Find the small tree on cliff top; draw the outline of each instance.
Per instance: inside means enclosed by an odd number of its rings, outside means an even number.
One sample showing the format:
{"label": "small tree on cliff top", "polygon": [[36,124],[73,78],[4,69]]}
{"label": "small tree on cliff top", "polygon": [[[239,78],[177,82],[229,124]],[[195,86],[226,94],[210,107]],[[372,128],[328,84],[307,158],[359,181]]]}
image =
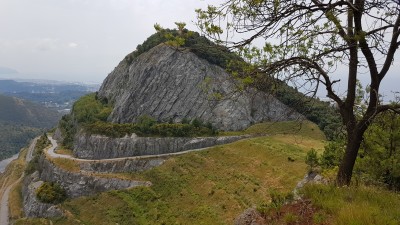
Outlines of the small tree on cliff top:
{"label": "small tree on cliff top", "polygon": [[[337,185],[349,185],[353,169],[363,135],[365,131],[377,114],[387,110],[396,110],[400,109],[400,104],[384,104],[379,100],[380,94],[379,90],[381,82],[387,74],[394,61],[395,54],[400,44],[399,40],[400,30],[400,5],[395,1],[383,0],[227,0],[218,7],[210,6],[204,10],[195,10],[198,14],[198,26],[206,34],[221,42],[220,35],[225,34],[240,33],[240,37],[246,36],[242,41],[224,41],[229,45],[238,48],[255,67],[266,75],[276,75],[279,79],[304,81],[301,85],[308,82],[315,93],[319,85],[323,85],[326,89],[328,97],[335,101],[340,111],[343,123],[347,131],[346,150],[337,175]],[[361,74],[368,74],[370,80],[367,107],[361,112],[355,107],[357,100],[357,80]],[[347,91],[344,98],[340,97],[335,88],[339,80],[332,77],[338,67],[345,67],[347,71],[342,76],[347,85]],[[264,48],[255,48],[251,46],[253,41],[263,39],[265,43]]]}

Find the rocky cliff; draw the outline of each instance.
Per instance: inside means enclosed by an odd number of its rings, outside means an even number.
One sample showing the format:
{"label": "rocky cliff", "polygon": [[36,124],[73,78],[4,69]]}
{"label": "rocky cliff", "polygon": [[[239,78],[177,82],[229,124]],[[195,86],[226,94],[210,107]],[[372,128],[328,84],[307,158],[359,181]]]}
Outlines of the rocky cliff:
{"label": "rocky cliff", "polygon": [[237,84],[225,70],[204,60],[187,50],[179,50],[164,44],[160,44],[132,60],[123,60],[109,75],[103,83],[99,91],[98,96],[111,102],[114,107],[109,119],[113,122],[118,123],[135,122],[140,115],[149,115],[160,121],[169,121],[180,122],[183,118],[192,119],[197,118],[210,123],[215,127],[222,130],[238,130],[245,129],[253,123],[264,121],[275,121],[292,120],[302,116],[268,94],[250,89],[243,91],[237,91]]}
{"label": "rocky cliff", "polygon": [[58,206],[51,204],[43,203],[39,201],[36,197],[36,190],[44,183],[39,178],[38,171],[32,174],[25,177],[24,182],[23,189],[22,187],[23,207],[24,213],[26,217],[59,217],[63,215],[62,210]]}
{"label": "rocky cliff", "polygon": [[106,178],[94,176],[93,174],[76,173],[64,170],[58,167],[43,157],[41,157],[40,162],[41,171],[40,174],[40,179],[44,181],[51,182],[56,182],[65,189],[68,197],[73,198],[83,196],[92,195],[97,193],[112,190],[116,190],[130,188],[140,186],[148,186],[152,183],[145,181],[139,181],[129,180],[114,178]]}

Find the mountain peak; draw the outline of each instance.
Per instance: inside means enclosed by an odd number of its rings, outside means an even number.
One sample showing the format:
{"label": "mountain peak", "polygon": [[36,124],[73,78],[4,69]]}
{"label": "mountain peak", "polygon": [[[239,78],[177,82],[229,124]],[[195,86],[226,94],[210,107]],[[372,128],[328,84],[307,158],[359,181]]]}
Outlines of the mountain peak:
{"label": "mountain peak", "polygon": [[260,92],[250,88],[243,91],[238,91],[236,81],[220,66],[213,64],[190,51],[178,49],[164,44],[160,44],[145,52],[130,61],[124,59],[105,80],[99,91],[98,96],[107,100],[112,103],[114,107],[109,119],[116,123],[126,123],[135,122],[141,115],[148,115],[160,121],[170,121],[179,122],[185,119],[193,119],[197,118],[205,122],[209,122],[215,127],[222,130],[242,130],[254,123],[265,121],[273,121],[292,120],[302,116],[265,92]]}

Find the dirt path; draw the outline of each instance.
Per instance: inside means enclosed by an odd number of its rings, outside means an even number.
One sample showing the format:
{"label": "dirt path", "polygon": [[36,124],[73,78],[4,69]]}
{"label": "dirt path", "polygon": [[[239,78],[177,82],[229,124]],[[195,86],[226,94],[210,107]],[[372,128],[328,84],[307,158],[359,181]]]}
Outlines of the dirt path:
{"label": "dirt path", "polygon": [[[0,225],[8,225],[9,223],[9,208],[8,203],[10,192],[14,186],[22,180],[25,174],[23,173],[22,173],[18,180],[9,185],[5,185],[2,188],[1,192],[3,193],[1,197],[0,208]],[[26,162],[28,163],[32,158],[32,154],[36,144],[38,138],[35,138],[29,146],[26,158]],[[6,179],[4,183],[5,184],[6,183]]]}

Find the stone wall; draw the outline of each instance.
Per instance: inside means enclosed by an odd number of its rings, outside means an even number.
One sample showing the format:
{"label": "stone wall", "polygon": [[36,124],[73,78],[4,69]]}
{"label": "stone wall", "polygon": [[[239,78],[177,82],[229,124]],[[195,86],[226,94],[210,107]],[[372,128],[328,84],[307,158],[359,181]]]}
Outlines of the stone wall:
{"label": "stone wall", "polygon": [[130,137],[118,138],[111,138],[99,135],[78,135],[75,137],[74,150],[74,155],[79,158],[88,159],[103,159],[118,158],[139,156],[148,155],[156,155],[180,152],[188,150],[204,148],[233,142],[244,138],[248,138],[250,136],[244,136],[210,137],[199,137],[195,138],[183,137],[167,137],[163,138],[147,137],[138,137],[134,135]]}
{"label": "stone wall", "polygon": [[152,184],[147,181],[139,181],[127,180],[115,178],[106,178],[95,176],[89,173],[86,174],[82,173],[76,173],[64,170],[58,167],[43,157],[41,157],[40,162],[41,168],[40,179],[44,181],[55,182],[62,186],[66,191],[68,197],[73,198],[90,195],[100,192],[111,190],[116,190],[130,188],[138,186],[149,186]]}
{"label": "stone wall", "polygon": [[148,157],[135,159],[130,158],[115,160],[89,161],[91,162],[85,161],[81,161],[79,164],[82,171],[92,172],[105,173],[112,173],[135,172],[139,172],[147,170],[160,165],[164,162],[167,157]]}

